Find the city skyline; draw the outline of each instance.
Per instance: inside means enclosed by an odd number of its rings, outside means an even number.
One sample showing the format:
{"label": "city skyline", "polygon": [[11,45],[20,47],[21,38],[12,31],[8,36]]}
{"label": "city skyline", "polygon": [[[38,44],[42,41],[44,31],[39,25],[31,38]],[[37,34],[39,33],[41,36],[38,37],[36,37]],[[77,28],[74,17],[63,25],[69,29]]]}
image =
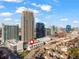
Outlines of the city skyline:
{"label": "city skyline", "polygon": [[46,27],[53,25],[60,26],[66,26],[68,24],[73,26],[79,26],[78,23],[79,25],[79,21],[78,18],[79,20],[78,9],[79,11],[78,4],[79,6],[78,2],[79,2],[78,0],[34,0],[36,1],[32,0],[25,0],[27,1],[23,0],[0,0],[0,23],[11,24],[21,24],[21,11],[24,9],[28,9],[34,12],[35,20],[35,22],[41,22],[45,23]]}

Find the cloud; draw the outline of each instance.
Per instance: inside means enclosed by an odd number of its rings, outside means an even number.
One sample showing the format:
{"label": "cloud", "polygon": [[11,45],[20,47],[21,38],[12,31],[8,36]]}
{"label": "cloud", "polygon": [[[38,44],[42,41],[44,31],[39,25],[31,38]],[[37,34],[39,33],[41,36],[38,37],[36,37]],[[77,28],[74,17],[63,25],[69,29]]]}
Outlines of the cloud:
{"label": "cloud", "polygon": [[75,20],[72,22],[75,24],[79,23],[79,21]]}
{"label": "cloud", "polygon": [[5,6],[4,5],[0,5],[0,9],[5,8]]}
{"label": "cloud", "polygon": [[0,0],[1,1],[12,2],[23,2],[23,0]]}
{"label": "cloud", "polygon": [[27,10],[29,10],[35,13],[35,14],[40,13],[38,12],[40,11],[36,10],[30,8]]}
{"label": "cloud", "polygon": [[48,11],[48,12],[52,10],[50,9],[53,8],[49,5],[41,5],[40,9],[41,7],[41,10]]}
{"label": "cloud", "polygon": [[51,11],[52,6],[47,4],[42,4],[44,5],[40,4],[32,3],[33,6],[38,7],[42,10],[45,11],[49,12],[50,11]]}
{"label": "cloud", "polygon": [[12,14],[14,13],[6,12],[2,12],[4,13],[0,13],[0,16],[7,17],[14,15]]}
{"label": "cloud", "polygon": [[35,18],[35,22],[40,22],[40,19],[36,17]]}
{"label": "cloud", "polygon": [[10,18],[5,18],[4,21],[9,21],[13,19]]}
{"label": "cloud", "polygon": [[19,21],[14,21],[18,19],[13,20],[12,18],[6,18],[2,21],[4,22],[0,22],[5,24],[8,25],[19,25],[20,28],[21,26],[21,25]]}
{"label": "cloud", "polygon": [[40,4],[32,3],[31,5],[35,6],[36,7],[40,7],[42,5]]}
{"label": "cloud", "polygon": [[68,21],[68,18],[61,18],[63,19],[59,19],[62,21]]}
{"label": "cloud", "polygon": [[16,12],[18,13],[22,13],[22,11],[27,10],[34,12],[36,14],[40,12],[37,10],[36,10],[29,8],[24,7],[20,7],[18,8],[17,8]]}
{"label": "cloud", "polygon": [[26,7],[21,7],[17,8],[16,12],[18,13],[22,13],[22,11],[26,10]]}

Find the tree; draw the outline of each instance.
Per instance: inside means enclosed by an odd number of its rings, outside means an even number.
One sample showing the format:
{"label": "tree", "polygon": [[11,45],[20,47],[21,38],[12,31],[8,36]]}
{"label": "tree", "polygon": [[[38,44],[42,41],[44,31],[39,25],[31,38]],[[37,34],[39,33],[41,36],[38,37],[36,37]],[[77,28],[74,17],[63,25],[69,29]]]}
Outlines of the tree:
{"label": "tree", "polygon": [[20,57],[23,58],[28,55],[28,53],[31,51],[25,51],[27,50],[24,51],[20,53],[19,54]]}
{"label": "tree", "polygon": [[70,54],[71,56],[77,58],[75,59],[79,58],[79,48],[71,48],[67,51],[69,52],[69,56]]}

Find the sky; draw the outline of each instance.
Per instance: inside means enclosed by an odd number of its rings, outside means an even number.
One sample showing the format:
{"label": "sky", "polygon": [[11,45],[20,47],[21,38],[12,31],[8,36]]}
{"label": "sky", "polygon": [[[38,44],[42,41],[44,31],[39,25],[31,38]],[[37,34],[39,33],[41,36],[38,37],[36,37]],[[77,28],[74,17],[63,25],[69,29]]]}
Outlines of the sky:
{"label": "sky", "polygon": [[46,26],[47,27],[54,25],[62,27],[66,27],[64,26],[69,25],[79,27],[79,0],[0,0],[0,25],[1,23],[8,24],[19,24],[19,26],[21,22],[21,18],[22,14],[21,14],[24,9],[27,9],[33,11],[34,15],[35,23],[40,22],[44,23]]}

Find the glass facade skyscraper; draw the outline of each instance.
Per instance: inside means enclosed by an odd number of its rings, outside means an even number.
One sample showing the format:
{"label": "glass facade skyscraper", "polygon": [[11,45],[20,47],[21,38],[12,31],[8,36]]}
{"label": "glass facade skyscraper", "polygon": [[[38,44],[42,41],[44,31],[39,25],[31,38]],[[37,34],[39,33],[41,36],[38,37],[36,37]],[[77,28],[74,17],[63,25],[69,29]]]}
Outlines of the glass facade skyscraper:
{"label": "glass facade skyscraper", "polygon": [[45,27],[44,23],[37,23],[36,26],[36,38],[40,38],[45,37]]}

